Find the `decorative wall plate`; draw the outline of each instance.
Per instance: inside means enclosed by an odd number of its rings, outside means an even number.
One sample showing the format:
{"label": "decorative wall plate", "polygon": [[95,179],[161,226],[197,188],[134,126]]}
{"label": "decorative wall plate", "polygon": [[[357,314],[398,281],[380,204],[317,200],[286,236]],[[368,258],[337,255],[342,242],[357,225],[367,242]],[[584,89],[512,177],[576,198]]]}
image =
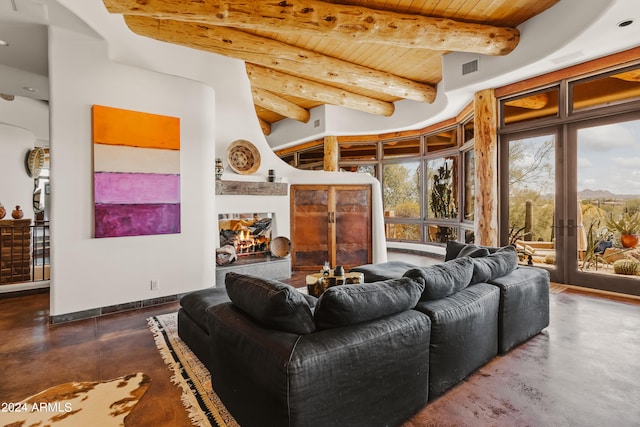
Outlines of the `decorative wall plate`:
{"label": "decorative wall plate", "polygon": [[261,160],[259,151],[251,142],[244,140],[236,140],[230,144],[227,150],[227,160],[230,167],[237,173],[247,175],[251,174],[257,171],[260,165]]}
{"label": "decorative wall plate", "polygon": [[273,256],[280,257],[284,257],[290,254],[291,250],[291,242],[288,238],[283,236],[280,236],[273,239],[270,244],[270,251]]}
{"label": "decorative wall plate", "polygon": [[42,169],[44,165],[45,155],[44,149],[37,147],[28,152],[26,159],[27,172],[29,176],[35,179],[39,177]]}

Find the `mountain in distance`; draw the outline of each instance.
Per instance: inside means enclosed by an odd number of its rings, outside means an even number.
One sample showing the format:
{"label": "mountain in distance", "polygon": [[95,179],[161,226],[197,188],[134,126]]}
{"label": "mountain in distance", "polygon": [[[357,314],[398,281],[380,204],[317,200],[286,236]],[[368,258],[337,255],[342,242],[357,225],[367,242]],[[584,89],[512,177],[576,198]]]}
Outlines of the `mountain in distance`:
{"label": "mountain in distance", "polygon": [[640,198],[640,195],[622,194],[615,194],[607,190],[597,190],[585,189],[578,192],[578,199],[582,200],[593,199],[603,199],[607,200]]}

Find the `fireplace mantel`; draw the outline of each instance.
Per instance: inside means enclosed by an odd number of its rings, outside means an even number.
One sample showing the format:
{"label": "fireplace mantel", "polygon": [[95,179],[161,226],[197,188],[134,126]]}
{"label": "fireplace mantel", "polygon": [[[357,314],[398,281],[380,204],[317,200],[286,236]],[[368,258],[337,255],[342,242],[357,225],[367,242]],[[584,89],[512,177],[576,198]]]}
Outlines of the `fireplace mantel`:
{"label": "fireplace mantel", "polygon": [[287,196],[288,192],[288,184],[279,182],[254,182],[240,181],[218,180],[216,182],[216,195],[246,195],[279,196]]}

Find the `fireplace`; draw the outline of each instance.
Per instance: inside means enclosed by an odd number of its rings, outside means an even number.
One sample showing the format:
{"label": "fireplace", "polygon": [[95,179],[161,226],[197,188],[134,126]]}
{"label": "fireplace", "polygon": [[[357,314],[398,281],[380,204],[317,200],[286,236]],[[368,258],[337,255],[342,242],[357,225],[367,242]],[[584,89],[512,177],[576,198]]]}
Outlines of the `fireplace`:
{"label": "fireplace", "polygon": [[226,273],[232,271],[239,273],[256,275],[267,279],[283,279],[291,277],[291,260],[289,256],[280,257],[271,255],[272,229],[274,218],[274,213],[236,213],[234,214],[219,214],[218,219],[220,246],[216,251],[216,283],[223,287]]}
{"label": "fireplace", "polygon": [[[229,254],[238,258],[243,257],[258,258],[268,256],[270,248],[273,213],[236,213],[234,214],[219,214],[218,222],[220,242],[220,249],[218,253]],[[230,263],[236,259],[230,259]]]}

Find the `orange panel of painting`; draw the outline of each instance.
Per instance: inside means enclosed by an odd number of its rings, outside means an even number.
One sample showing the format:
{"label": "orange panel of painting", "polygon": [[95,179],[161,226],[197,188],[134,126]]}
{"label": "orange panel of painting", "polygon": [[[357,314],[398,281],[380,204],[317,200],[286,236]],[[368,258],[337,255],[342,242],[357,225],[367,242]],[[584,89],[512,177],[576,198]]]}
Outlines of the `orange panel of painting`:
{"label": "orange panel of painting", "polygon": [[163,149],[180,150],[180,118],[133,111],[109,107],[94,105],[92,109],[93,127],[93,143]]}

